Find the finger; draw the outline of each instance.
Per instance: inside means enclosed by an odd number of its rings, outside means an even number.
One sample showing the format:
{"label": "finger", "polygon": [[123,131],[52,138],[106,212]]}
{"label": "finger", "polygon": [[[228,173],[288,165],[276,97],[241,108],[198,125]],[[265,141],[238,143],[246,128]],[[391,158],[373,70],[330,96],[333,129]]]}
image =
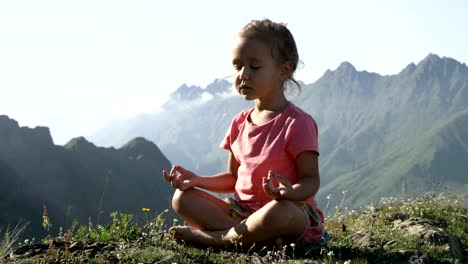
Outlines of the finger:
{"label": "finger", "polygon": [[264,184],[263,187],[264,193],[268,196],[274,199],[275,199],[274,194],[269,189],[267,184]]}
{"label": "finger", "polygon": [[274,199],[278,199],[278,194],[271,190],[266,187],[264,190],[265,194],[271,198]]}
{"label": "finger", "polygon": [[274,190],[278,189],[274,186],[272,177],[269,175],[268,176],[268,185],[269,189]]}
{"label": "finger", "polygon": [[174,188],[179,188],[179,182],[178,177],[175,173],[175,171],[173,175],[171,175],[171,186]]}
{"label": "finger", "polygon": [[267,177],[266,182],[266,190],[269,195],[274,198],[277,198],[279,194],[279,192],[277,188],[273,185],[273,182],[271,177]]}
{"label": "finger", "polygon": [[176,172],[175,168],[176,166],[175,165],[171,168],[170,175],[172,178],[174,176]]}
{"label": "finger", "polygon": [[286,178],[280,175],[281,174],[274,173],[273,175],[275,176],[278,181],[279,182],[285,186],[291,186],[291,185],[290,181]]}
{"label": "finger", "polygon": [[171,182],[171,186],[176,189],[179,188],[179,184],[177,180],[175,179],[174,178]]}
{"label": "finger", "polygon": [[174,168],[174,170],[182,174],[183,173],[186,171],[185,168],[181,167],[183,166],[175,165]]}
{"label": "finger", "polygon": [[163,170],[163,172],[162,172],[165,179],[169,182],[171,182],[171,176],[166,172],[168,171]]}
{"label": "finger", "polygon": [[178,188],[183,191],[185,188],[186,190],[185,186],[188,181],[183,178],[185,177],[181,174],[180,174],[176,176],[177,188]]}
{"label": "finger", "polygon": [[266,177],[263,177],[262,180],[262,185],[264,190],[267,190],[268,188],[268,182]]}
{"label": "finger", "polygon": [[268,179],[267,177],[263,177],[262,180],[262,185],[264,190],[267,194],[270,193],[269,185],[268,183]]}

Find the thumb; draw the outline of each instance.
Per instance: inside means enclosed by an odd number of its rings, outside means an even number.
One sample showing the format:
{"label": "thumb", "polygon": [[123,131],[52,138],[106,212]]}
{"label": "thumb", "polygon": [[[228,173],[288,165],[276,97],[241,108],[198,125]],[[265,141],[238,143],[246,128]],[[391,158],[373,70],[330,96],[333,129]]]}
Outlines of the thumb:
{"label": "thumb", "polygon": [[286,178],[280,175],[281,174],[274,173],[273,172],[274,178],[275,176],[279,183],[280,183],[285,186],[289,186],[291,185],[290,181]]}

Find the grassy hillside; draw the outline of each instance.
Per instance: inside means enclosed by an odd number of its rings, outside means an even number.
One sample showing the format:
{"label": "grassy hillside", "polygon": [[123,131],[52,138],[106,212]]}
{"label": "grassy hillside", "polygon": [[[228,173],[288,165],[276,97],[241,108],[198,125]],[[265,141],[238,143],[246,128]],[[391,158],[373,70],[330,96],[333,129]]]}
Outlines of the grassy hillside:
{"label": "grassy hillside", "polygon": [[[129,215],[115,214],[114,223],[104,226],[90,225],[64,230],[63,234],[52,234],[39,241],[14,241],[14,232],[0,240],[0,259],[8,263],[168,263],[334,263],[466,263],[468,259],[468,221],[467,209],[462,207],[457,197],[431,194],[427,194],[422,197],[411,199],[384,198],[378,205],[368,206],[360,212],[337,206],[326,220],[326,227],[331,238],[328,243],[319,248],[300,247],[294,244],[285,245],[281,248],[257,248],[239,243],[233,243],[232,247],[218,248],[197,248],[173,240],[163,223],[164,214],[160,215],[147,211],[148,221],[144,227],[132,221]],[[345,192],[340,200],[347,200]]]}

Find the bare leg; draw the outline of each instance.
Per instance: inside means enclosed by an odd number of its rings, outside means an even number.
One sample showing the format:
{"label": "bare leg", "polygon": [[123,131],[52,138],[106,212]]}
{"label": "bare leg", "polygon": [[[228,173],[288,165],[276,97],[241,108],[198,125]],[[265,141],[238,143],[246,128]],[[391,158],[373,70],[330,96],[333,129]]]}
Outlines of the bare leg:
{"label": "bare leg", "polygon": [[277,238],[280,236],[289,240],[294,241],[301,236],[305,229],[307,224],[307,219],[303,209],[289,200],[282,200],[280,201],[272,201],[257,211],[249,217],[240,223],[232,227],[216,231],[205,231],[196,229],[188,226],[176,227],[170,228],[176,239],[191,243],[198,245],[211,246],[219,246],[237,243],[252,244]]}
{"label": "bare leg", "polygon": [[202,230],[225,230],[239,224],[239,221],[234,220],[230,215],[230,208],[225,202],[203,191],[196,189],[191,189],[184,191],[176,190],[172,200],[172,205],[175,211],[191,225],[196,228]]}

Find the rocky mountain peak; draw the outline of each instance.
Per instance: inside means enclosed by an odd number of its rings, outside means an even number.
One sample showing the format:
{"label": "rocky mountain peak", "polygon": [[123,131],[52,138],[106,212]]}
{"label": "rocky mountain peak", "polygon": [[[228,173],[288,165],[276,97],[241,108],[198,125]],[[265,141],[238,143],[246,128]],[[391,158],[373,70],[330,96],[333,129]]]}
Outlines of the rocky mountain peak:
{"label": "rocky mountain peak", "polygon": [[190,86],[184,84],[177,88],[171,95],[171,101],[191,101],[201,99],[204,93],[208,94],[215,97],[221,94],[228,93],[232,84],[228,81],[224,79],[215,79],[214,81],[206,86],[206,88],[202,88],[194,85]]}
{"label": "rocky mountain peak", "polygon": [[120,150],[125,152],[130,157],[138,158],[140,155],[140,157],[144,156],[152,158],[158,158],[162,156],[164,156],[163,155],[159,148],[152,142],[142,137],[136,137],[120,148]]}
{"label": "rocky mountain peak", "polygon": [[416,69],[412,73],[417,80],[427,81],[428,80],[438,78],[444,79],[451,78],[454,76],[458,76],[466,79],[466,77],[461,77],[468,75],[468,68],[465,64],[458,61],[454,59],[447,57],[440,57],[435,54],[430,54],[421,61],[416,65]]}
{"label": "rocky mountain peak", "polygon": [[408,75],[412,74],[417,67],[414,63],[411,63],[409,64],[399,73],[404,75]]}
{"label": "rocky mountain peak", "polygon": [[34,128],[24,127],[20,127],[16,120],[12,119],[5,115],[0,115],[0,142],[0,146],[7,147],[19,146],[21,145],[28,144],[36,146],[42,145],[51,146],[53,145],[53,141],[48,127],[44,127],[38,126]]}
{"label": "rocky mountain peak", "polygon": [[170,96],[171,100],[175,100],[179,101],[180,100],[185,101],[189,101],[200,98],[203,91],[202,87],[196,86],[188,86],[187,84],[183,84],[175,90]]}
{"label": "rocky mountain peak", "polygon": [[336,70],[335,72],[342,73],[353,73],[357,72],[356,68],[350,63],[346,61],[343,61]]}
{"label": "rocky mountain peak", "polygon": [[213,95],[216,95],[229,92],[232,85],[230,82],[224,79],[215,79],[214,81],[205,88],[205,91]]}
{"label": "rocky mountain peak", "polygon": [[442,60],[443,59],[436,54],[431,53],[425,57],[421,62],[420,64],[431,63],[436,63]]}
{"label": "rocky mountain peak", "polygon": [[10,119],[8,116],[4,115],[0,115],[0,129],[5,129],[9,128],[10,129],[15,128],[19,128],[19,125],[17,121],[13,119]]}
{"label": "rocky mountain peak", "polygon": [[77,137],[72,139],[64,145],[64,148],[71,150],[80,151],[88,151],[97,149],[97,147],[92,143],[87,140],[83,137]]}
{"label": "rocky mountain peak", "polygon": [[346,77],[346,78],[350,77],[353,78],[358,72],[354,66],[349,62],[345,61],[341,63],[340,64],[336,70],[333,70],[327,69],[323,75],[319,80],[320,83],[320,81],[324,81],[326,82],[331,79],[340,78]]}

